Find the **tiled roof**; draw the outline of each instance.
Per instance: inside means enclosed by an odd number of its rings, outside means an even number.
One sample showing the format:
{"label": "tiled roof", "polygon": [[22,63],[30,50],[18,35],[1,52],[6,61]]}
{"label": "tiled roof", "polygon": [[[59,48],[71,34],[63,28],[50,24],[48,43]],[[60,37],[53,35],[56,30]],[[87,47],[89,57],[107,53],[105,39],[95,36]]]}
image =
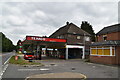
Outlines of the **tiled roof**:
{"label": "tiled roof", "polygon": [[120,31],[120,24],[116,24],[114,25],[110,25],[112,26],[105,27],[97,33],[97,35],[108,34],[106,33],[116,32]]}
{"label": "tiled roof", "polygon": [[86,35],[90,36],[90,34],[78,27],[74,24],[73,23],[69,23],[71,24],[68,24],[60,28],[55,32],[51,35],[48,37],[55,37],[59,35],[66,34],[75,34]]}
{"label": "tiled roof", "polygon": [[93,46],[120,46],[120,40],[110,40],[108,41],[96,42],[90,45]]}

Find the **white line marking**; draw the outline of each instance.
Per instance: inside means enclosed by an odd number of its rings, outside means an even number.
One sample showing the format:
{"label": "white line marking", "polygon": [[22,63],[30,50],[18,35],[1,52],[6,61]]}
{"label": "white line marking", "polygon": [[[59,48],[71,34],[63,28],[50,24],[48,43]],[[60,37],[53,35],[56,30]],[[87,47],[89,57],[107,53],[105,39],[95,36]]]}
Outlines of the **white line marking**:
{"label": "white line marking", "polygon": [[0,78],[1,80],[4,73],[8,67],[8,64],[6,64],[1,74],[0,73]]}
{"label": "white line marking", "polygon": [[42,68],[40,69],[18,69],[18,71],[40,71],[38,70],[44,71],[49,70],[51,69],[46,68]]}
{"label": "white line marking", "polygon": [[3,68],[4,66],[4,68],[1,74],[0,73],[0,78],[1,80],[4,73],[8,67],[8,64],[5,63],[9,63],[8,62],[13,55],[12,55],[6,60],[8,61],[4,61],[6,62],[2,65]]}
{"label": "white line marking", "polygon": [[6,60],[8,61],[5,61],[4,65],[8,62],[13,55],[12,55]]}
{"label": "white line marking", "polygon": [[43,68],[45,69],[39,69],[44,71],[45,70],[50,70],[46,68],[47,69]]}

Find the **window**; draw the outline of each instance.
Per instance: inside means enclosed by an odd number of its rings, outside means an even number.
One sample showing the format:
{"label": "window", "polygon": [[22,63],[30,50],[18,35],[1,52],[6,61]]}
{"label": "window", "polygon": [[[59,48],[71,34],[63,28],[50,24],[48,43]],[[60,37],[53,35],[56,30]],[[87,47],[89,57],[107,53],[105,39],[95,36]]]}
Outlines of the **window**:
{"label": "window", "polygon": [[110,49],[104,49],[104,55],[110,55]]}
{"label": "window", "polygon": [[107,39],[107,35],[103,35],[103,40],[106,41]]}
{"label": "window", "polygon": [[[91,47],[91,55],[102,55],[107,56],[105,55],[110,56],[114,56],[115,54],[115,47],[113,47],[112,46],[112,51],[110,50],[111,48],[109,47]],[[111,53],[112,53],[112,54],[111,55]]]}
{"label": "window", "polygon": [[65,36],[62,35],[58,36],[58,38],[63,39],[64,37]]}
{"label": "window", "polygon": [[97,53],[98,55],[102,55],[103,54],[102,49],[97,49]]}
{"label": "window", "polygon": [[60,38],[60,36],[57,36],[57,38]]}
{"label": "window", "polygon": [[96,55],[97,55],[97,49],[92,49],[91,52],[91,54]]}
{"label": "window", "polygon": [[78,36],[77,35],[77,39],[80,39],[82,37]]}

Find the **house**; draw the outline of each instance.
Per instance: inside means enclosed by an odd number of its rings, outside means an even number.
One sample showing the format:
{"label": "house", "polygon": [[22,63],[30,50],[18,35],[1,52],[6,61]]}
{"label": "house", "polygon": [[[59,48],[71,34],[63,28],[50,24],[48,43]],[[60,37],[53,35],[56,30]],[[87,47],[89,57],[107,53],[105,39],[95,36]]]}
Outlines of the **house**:
{"label": "house", "polygon": [[82,58],[84,59],[86,54],[90,55],[89,54],[90,49],[89,51],[89,46],[91,43],[91,35],[80,28],[74,24],[72,23],[66,22],[66,25],[60,28],[51,35],[48,37],[52,38],[65,39],[67,40],[66,45],[66,47],[61,49],[58,49],[60,54],[67,57],[66,58],[66,59],[71,58]]}
{"label": "house", "polygon": [[96,34],[96,36],[97,42],[96,42],[92,44],[91,43],[90,54],[90,61],[93,62],[107,64],[120,64],[120,24],[116,24],[114,25],[110,25],[112,26],[105,27]]}

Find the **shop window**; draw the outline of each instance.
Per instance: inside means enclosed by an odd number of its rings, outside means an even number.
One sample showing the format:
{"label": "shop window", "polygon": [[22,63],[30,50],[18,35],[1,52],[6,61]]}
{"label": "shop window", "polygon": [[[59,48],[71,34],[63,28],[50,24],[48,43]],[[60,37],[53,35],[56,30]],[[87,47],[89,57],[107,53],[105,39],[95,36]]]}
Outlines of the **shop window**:
{"label": "shop window", "polygon": [[110,49],[104,49],[104,55],[110,55]]}
{"label": "shop window", "polygon": [[[110,47],[95,47],[97,48],[93,47],[91,49],[91,54],[94,55],[104,55],[107,56],[105,55],[110,56]],[[113,46],[112,51],[112,56],[116,55],[115,54],[115,48]]]}
{"label": "shop window", "polygon": [[103,50],[101,49],[97,49],[98,56],[99,55],[103,55]]}
{"label": "shop window", "polygon": [[96,55],[97,53],[97,49],[92,49],[91,52],[91,54]]}

